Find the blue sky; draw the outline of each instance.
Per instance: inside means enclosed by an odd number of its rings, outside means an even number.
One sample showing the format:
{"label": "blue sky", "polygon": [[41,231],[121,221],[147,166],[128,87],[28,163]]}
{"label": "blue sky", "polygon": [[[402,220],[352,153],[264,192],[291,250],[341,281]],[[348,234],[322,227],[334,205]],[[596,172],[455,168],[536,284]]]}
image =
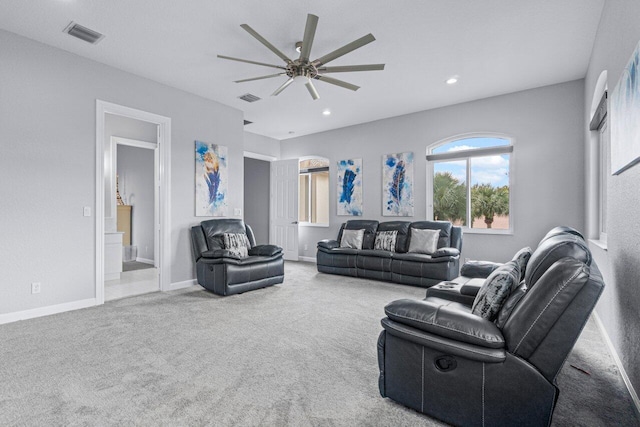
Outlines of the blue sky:
{"label": "blue sky", "polygon": [[[509,184],[509,154],[471,158],[471,185],[488,183],[496,187],[507,185]],[[498,138],[469,138],[459,140],[443,145],[432,150],[433,154],[455,151],[469,150],[494,146],[500,146],[509,145],[509,140]],[[454,161],[434,162],[434,173],[443,172],[451,172],[451,174],[462,182],[466,181],[466,161],[462,160]]]}

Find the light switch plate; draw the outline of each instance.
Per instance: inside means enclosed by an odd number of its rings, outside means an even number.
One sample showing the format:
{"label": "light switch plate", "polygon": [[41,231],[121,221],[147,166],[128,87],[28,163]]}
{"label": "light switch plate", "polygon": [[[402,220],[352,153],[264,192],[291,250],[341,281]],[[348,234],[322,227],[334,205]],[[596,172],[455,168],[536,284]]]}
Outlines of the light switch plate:
{"label": "light switch plate", "polygon": [[87,206],[83,207],[83,216],[86,217],[90,217],[91,215],[91,207]]}

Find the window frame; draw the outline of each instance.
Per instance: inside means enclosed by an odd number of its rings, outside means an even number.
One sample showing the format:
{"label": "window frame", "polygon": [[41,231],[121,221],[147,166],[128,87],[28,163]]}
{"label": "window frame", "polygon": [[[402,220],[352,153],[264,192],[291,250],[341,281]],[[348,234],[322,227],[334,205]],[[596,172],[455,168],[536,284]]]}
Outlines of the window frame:
{"label": "window frame", "polygon": [[[471,159],[475,157],[485,157],[494,154],[509,154],[509,229],[501,229],[473,228],[467,225],[462,227],[464,233],[498,235],[513,235],[515,230],[513,213],[514,199],[515,177],[513,173],[515,161],[515,138],[506,134],[491,132],[472,132],[446,138],[433,143],[427,147],[426,184],[426,218],[433,221],[433,206],[434,163],[461,160],[466,160],[467,186],[467,204],[466,202],[467,219],[471,220],[471,183],[469,179],[471,175]],[[456,152],[455,158],[447,153],[433,154],[433,150],[439,147],[456,141],[471,138],[497,138],[509,141],[509,145],[474,149]]]}
{"label": "window frame", "polygon": [[611,175],[610,150],[610,134],[607,117],[602,122],[597,130],[598,134],[598,222],[598,231],[599,241],[606,246],[607,242],[607,232],[606,221],[608,210],[607,198],[608,194],[608,182]]}

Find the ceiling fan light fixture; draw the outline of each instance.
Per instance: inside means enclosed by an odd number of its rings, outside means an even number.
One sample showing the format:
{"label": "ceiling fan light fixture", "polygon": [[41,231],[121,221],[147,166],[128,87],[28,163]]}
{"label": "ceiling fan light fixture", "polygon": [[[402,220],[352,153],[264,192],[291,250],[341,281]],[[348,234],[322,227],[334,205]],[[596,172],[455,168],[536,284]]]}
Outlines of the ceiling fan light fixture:
{"label": "ceiling fan light fixture", "polygon": [[295,43],[295,48],[296,52],[300,53],[301,51],[303,42],[301,41],[299,41]]}

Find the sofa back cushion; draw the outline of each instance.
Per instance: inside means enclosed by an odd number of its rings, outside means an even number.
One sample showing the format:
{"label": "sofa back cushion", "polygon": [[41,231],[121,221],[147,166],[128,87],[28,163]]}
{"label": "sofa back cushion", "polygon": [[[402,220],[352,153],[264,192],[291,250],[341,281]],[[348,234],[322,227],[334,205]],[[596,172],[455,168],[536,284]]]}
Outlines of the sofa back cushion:
{"label": "sofa back cushion", "polygon": [[574,234],[559,234],[548,238],[541,243],[531,256],[527,265],[524,279],[526,284],[529,289],[533,288],[541,276],[557,261],[566,257],[575,259],[589,266],[592,260],[591,253],[583,239]]}
{"label": "sofa back cushion", "polygon": [[201,226],[208,244],[209,250],[224,249],[224,242],[223,235],[226,233],[246,233],[246,228],[244,222],[240,219],[223,218],[225,219],[214,219],[201,222]]}
{"label": "sofa back cushion", "polygon": [[375,236],[378,226],[379,222],[374,220],[350,220],[345,223],[343,228],[340,230],[337,241],[341,242],[342,238],[343,230],[355,230],[364,229],[364,235],[362,249],[374,249]]}
{"label": "sofa back cushion", "polygon": [[411,223],[407,221],[390,221],[379,223],[377,230],[378,232],[393,231],[397,231],[397,235],[395,245],[395,252],[404,253],[408,252],[409,234],[409,227]]}
{"label": "sofa back cushion", "polygon": [[546,240],[551,237],[563,234],[572,234],[583,239],[584,241],[584,236],[580,232],[573,228],[568,226],[556,226],[547,233],[541,240],[538,245],[539,246]]}
{"label": "sofa back cushion", "polygon": [[452,226],[451,222],[445,221],[418,221],[410,224],[410,228],[423,229],[440,230],[440,235],[437,248],[447,247],[451,247],[451,242]]}

